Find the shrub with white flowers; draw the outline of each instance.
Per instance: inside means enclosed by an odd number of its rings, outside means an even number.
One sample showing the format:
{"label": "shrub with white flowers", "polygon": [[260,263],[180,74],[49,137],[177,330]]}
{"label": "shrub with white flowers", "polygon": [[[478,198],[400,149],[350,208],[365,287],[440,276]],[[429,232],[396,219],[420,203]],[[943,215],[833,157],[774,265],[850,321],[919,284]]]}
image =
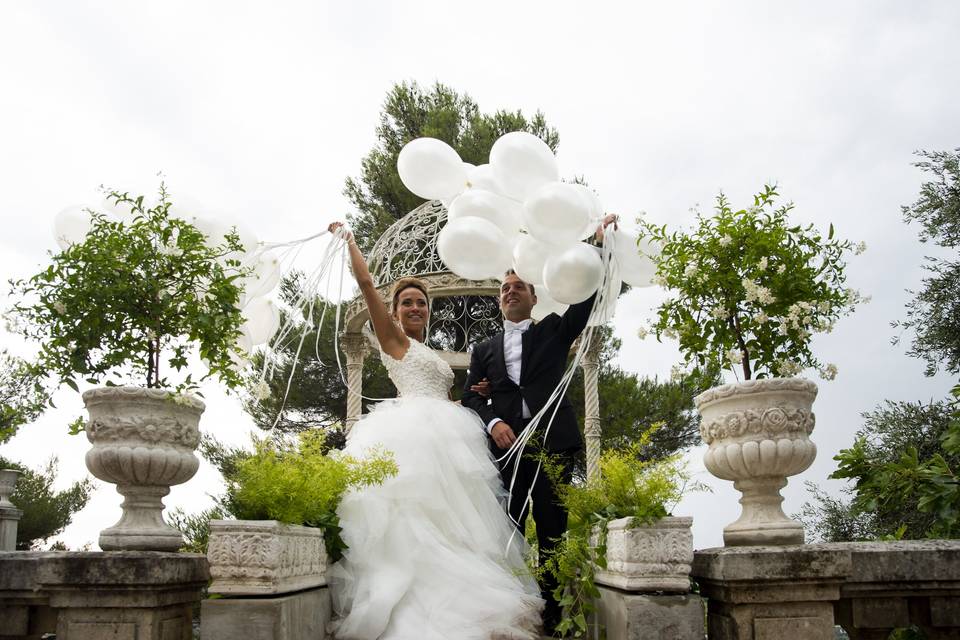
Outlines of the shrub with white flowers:
{"label": "shrub with white flowers", "polygon": [[837,366],[820,362],[809,349],[814,332],[831,332],[837,320],[868,299],[846,286],[844,253],[861,253],[866,246],[835,238],[832,224],[825,238],[813,225],[791,225],[788,219],[793,203],[776,206],[777,188],[768,184],[754,199],[753,206],[735,211],[722,193],[717,198],[714,216],[698,214],[694,231],[672,231],[641,221],[646,236],[662,244],[655,281],[673,294],[657,308],[657,316],[649,330],[658,337],[677,338],[687,366],[699,370],[741,369],[743,379],[796,375],[807,368],[815,368],[825,380],[836,377]]}
{"label": "shrub with white flowers", "polygon": [[209,370],[201,379],[214,375],[231,390],[243,383],[233,352],[243,319],[239,311],[240,279],[251,271],[238,260],[243,248],[235,231],[228,234],[220,246],[209,246],[204,234],[190,224],[171,215],[167,191],[161,186],[159,203],[148,207],[143,198],[113,191],[108,199],[131,212],[127,220],[114,220],[95,212],[90,230],[85,239],[52,256],[50,265],[29,279],[10,281],[13,296],[20,300],[8,313],[11,329],[41,344],[37,365],[43,374],[57,377],[61,383],[77,389],[77,378],[94,385],[104,381],[108,386],[129,381],[179,392],[196,390],[199,381],[189,374],[171,379],[169,374],[187,369],[190,350],[194,348]]}

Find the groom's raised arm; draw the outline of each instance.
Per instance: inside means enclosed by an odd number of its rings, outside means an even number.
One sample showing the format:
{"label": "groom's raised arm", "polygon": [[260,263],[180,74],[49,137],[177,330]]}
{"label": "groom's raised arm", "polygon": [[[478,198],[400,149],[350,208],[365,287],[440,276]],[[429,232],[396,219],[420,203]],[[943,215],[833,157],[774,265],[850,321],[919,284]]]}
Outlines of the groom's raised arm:
{"label": "groom's raised arm", "polygon": [[572,344],[586,327],[593,307],[596,296],[596,291],[587,300],[570,306],[561,317],[559,328],[560,333]]}
{"label": "groom's raised arm", "polygon": [[461,400],[461,404],[477,413],[486,426],[497,417],[487,399],[470,388],[488,377],[485,364],[478,354],[482,349],[479,344],[472,352],[469,370]]}

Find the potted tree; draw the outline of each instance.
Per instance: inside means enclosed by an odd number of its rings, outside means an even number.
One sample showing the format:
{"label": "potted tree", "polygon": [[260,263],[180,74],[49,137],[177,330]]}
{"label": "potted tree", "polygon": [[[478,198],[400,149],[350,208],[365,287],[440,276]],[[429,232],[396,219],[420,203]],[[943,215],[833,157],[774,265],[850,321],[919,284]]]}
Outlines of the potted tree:
{"label": "potted tree", "polygon": [[776,206],[776,187],[768,185],[754,197],[753,206],[735,211],[723,194],[718,197],[714,216],[698,215],[694,230],[668,232],[666,228],[644,224],[648,237],[662,245],[655,281],[673,294],[659,306],[652,330],[657,336],[677,339],[687,367],[726,369],[739,381],[711,388],[696,398],[702,438],[709,448],[704,457],[706,468],[718,478],[734,481],[735,488],[743,493],[741,518],[724,529],[725,545],[803,543],[803,527],[782,513],[780,489],[786,485],[786,478],[809,468],[817,452],[809,437],[816,423],[812,405],[817,393],[816,383],[796,376],[806,369],[815,369],[827,381],[837,376],[836,366],[822,363],[809,349],[813,333],[831,331],[836,321],[866,299],[845,285],[845,254],[865,247],[835,238],[832,224],[825,236],[812,226],[793,225],[788,218],[793,205]]}
{"label": "potted tree", "polygon": [[[220,246],[210,246],[204,234],[187,222],[171,215],[169,195],[161,184],[158,203],[149,206],[143,197],[113,192],[108,197],[115,207],[130,210],[122,219],[92,212],[91,228],[84,239],[51,256],[51,265],[30,278],[11,282],[13,292],[21,301],[11,309],[17,331],[41,344],[37,364],[43,373],[78,391],[78,381],[101,386],[82,393],[90,417],[83,427],[92,446],[86,455],[87,468],[98,478],[114,484],[124,497],[122,517],[117,524],[101,532],[98,544],[105,550],[128,549],[176,550],[182,543],[181,533],[164,522],[162,500],[171,486],[189,480],[199,468],[193,452],[199,441],[198,423],[205,406],[195,393],[200,381],[214,376],[232,390],[243,383],[234,352],[243,319],[237,304],[241,296],[240,279],[249,271],[240,265],[243,248],[236,233],[228,233]],[[195,379],[187,363],[196,353],[206,366],[207,372]]]}

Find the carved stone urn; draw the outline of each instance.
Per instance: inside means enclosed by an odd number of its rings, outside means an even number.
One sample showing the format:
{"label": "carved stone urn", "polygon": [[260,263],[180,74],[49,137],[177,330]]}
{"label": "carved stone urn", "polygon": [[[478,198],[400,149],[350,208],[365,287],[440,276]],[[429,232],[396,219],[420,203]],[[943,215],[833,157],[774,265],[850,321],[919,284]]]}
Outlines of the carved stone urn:
{"label": "carved stone urn", "polygon": [[175,551],[182,545],[182,534],[163,520],[163,498],[170,492],[170,486],[188,481],[196,472],[200,463],[194,454],[200,438],[198,424],[205,405],[193,396],[176,395],[164,390],[125,386],[100,388],[87,391],[82,396],[89,414],[85,430],[92,447],[86,454],[86,466],[95,477],[117,485],[117,491],[124,496],[122,516],[116,524],[100,532],[99,543],[102,550],[146,550]]}
{"label": "carved stone urn", "polygon": [[15,489],[16,484],[21,472],[16,469],[0,469],[0,508],[15,508],[15,505],[9,500]]}
{"label": "carved stone urn", "polygon": [[702,439],[710,447],[704,456],[705,467],[717,478],[734,481],[734,487],[742,493],[740,518],[723,529],[725,546],[802,544],[804,540],[802,525],[784,515],[780,491],[787,483],[787,478],[806,470],[816,458],[816,447],[809,437],[814,428],[815,420],[812,405],[817,394],[817,386],[809,380],[798,378],[770,378],[714,387],[696,397],[695,402],[702,419],[700,430]]}

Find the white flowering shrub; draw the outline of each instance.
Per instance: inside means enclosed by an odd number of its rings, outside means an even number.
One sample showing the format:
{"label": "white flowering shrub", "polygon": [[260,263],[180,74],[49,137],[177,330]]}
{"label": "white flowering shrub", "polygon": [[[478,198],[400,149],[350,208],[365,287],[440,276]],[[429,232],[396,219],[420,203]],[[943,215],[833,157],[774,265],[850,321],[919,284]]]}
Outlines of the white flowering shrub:
{"label": "white flowering shrub", "polygon": [[184,372],[190,348],[195,347],[208,369],[201,379],[214,375],[231,390],[244,382],[231,356],[243,321],[238,305],[240,295],[239,278],[250,271],[238,262],[242,250],[237,233],[228,233],[222,246],[209,247],[204,234],[185,221],[170,215],[166,190],[161,186],[159,203],[152,207],[144,204],[144,198],[113,192],[109,199],[131,210],[129,220],[114,220],[95,213],[87,238],[52,256],[50,266],[28,279],[11,282],[13,295],[20,300],[9,313],[12,329],[42,345],[37,364],[45,375],[52,375],[76,390],[80,377],[92,384],[128,381],[178,392],[195,390],[198,382],[189,372],[172,380],[169,372]]}
{"label": "white flowering shrub", "polygon": [[809,349],[813,333],[831,331],[837,319],[851,312],[855,306],[867,300],[845,285],[845,252],[861,253],[866,246],[835,238],[832,224],[825,238],[812,226],[791,225],[787,217],[794,204],[775,206],[776,187],[768,185],[754,197],[753,207],[734,211],[722,192],[718,197],[714,215],[707,217],[698,213],[694,231],[674,231],[641,222],[646,236],[662,244],[655,281],[673,294],[660,307],[649,331],[658,337],[677,339],[687,367],[703,370],[741,369],[743,379],[796,375],[807,368],[815,368],[825,380],[835,378],[837,366],[820,362]]}

